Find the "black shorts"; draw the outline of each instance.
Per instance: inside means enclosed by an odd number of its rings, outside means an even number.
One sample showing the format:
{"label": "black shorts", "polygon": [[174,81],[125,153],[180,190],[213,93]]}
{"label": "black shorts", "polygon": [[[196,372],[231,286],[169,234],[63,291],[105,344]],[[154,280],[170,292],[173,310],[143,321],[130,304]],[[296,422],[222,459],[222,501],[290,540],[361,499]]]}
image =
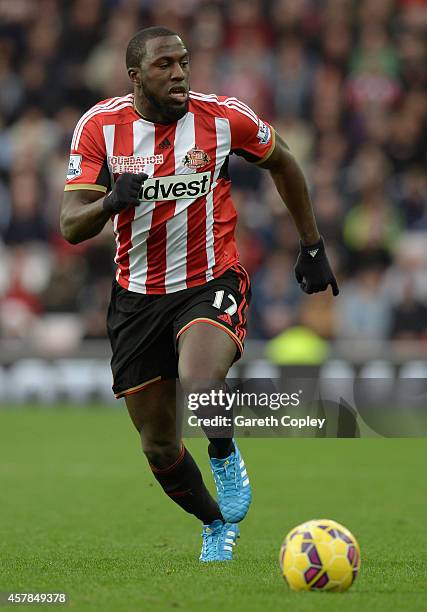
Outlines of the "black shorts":
{"label": "black shorts", "polygon": [[251,294],[249,277],[245,269],[239,264],[235,264],[220,277],[212,280],[203,285],[164,295],[151,295],[135,293],[123,288],[114,280],[107,318],[107,328],[113,352],[111,363],[113,375],[113,390],[117,398],[140,391],[150,383],[163,379],[178,378],[177,339],[190,326],[197,323],[211,324],[223,329],[236,343],[236,360],[241,357],[246,330],[246,313]]}

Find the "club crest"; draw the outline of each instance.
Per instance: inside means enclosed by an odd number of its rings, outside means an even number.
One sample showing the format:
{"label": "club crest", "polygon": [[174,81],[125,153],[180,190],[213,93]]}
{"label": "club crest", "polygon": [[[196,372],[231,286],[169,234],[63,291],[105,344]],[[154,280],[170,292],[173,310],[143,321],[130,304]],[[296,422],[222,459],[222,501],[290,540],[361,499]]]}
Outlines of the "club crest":
{"label": "club crest", "polygon": [[193,168],[198,168],[204,166],[209,163],[211,158],[207,153],[202,150],[195,147],[187,152],[187,153],[183,159],[183,164],[188,167]]}

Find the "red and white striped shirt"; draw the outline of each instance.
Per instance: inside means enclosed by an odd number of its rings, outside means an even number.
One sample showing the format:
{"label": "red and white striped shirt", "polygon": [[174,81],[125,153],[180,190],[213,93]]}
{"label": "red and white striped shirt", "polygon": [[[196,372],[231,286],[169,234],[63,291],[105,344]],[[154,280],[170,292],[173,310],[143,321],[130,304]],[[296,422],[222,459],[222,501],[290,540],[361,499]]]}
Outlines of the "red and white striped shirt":
{"label": "red and white striped shirt", "polygon": [[233,151],[254,162],[264,161],[274,149],[274,132],[270,125],[262,120],[245,104],[234,98],[190,92],[189,111],[175,123],[164,125],[145,120],[134,109],[133,94],[106,100],[95,105],[81,117],[74,131],[65,190],[94,189],[104,193],[110,190],[121,172],[145,172],[149,177],[143,185],[140,206],[129,208],[112,217],[117,247],[115,261],[118,265],[116,279],[121,286],[137,293],[164,294],[203,284],[219,276],[239,260],[234,235],[237,215],[230,194],[231,184],[227,173],[228,157]]}

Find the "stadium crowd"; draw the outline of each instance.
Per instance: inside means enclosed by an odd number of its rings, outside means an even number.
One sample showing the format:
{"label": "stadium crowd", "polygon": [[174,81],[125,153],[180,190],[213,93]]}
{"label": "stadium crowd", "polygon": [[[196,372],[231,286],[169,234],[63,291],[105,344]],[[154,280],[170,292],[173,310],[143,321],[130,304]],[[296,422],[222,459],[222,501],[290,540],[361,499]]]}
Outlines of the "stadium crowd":
{"label": "stadium crowd", "polygon": [[423,0],[76,0],[0,0],[0,285],[0,337],[44,339],[58,335],[72,343],[105,336],[105,318],[111,283],[114,240],[109,226],[94,240],[70,247],[58,234],[58,217],[72,132],[79,116],[95,102],[130,91],[123,57],[129,38],[140,28],[160,23],[179,32],[191,50],[192,90],[231,95],[242,99],[281,133],[302,165],[308,179],[318,220],[341,285],[340,299],[333,299],[330,292],[306,297],[292,277],[299,239],[268,174],[233,156],[230,165],[239,217],[238,238],[242,261],[252,276],[253,297],[248,337],[266,339],[295,324],[307,325],[325,339],[427,339],[427,2]]}

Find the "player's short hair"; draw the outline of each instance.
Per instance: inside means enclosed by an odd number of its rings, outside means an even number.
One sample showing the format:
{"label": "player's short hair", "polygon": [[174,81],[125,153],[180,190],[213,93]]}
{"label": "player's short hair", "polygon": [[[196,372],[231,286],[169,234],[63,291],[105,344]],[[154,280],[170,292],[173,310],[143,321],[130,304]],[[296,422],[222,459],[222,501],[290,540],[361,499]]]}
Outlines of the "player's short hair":
{"label": "player's short hair", "polygon": [[166,27],[160,26],[153,26],[141,30],[135,34],[128,44],[126,55],[126,64],[127,68],[139,66],[145,54],[147,40],[163,36],[179,36],[177,33]]}

